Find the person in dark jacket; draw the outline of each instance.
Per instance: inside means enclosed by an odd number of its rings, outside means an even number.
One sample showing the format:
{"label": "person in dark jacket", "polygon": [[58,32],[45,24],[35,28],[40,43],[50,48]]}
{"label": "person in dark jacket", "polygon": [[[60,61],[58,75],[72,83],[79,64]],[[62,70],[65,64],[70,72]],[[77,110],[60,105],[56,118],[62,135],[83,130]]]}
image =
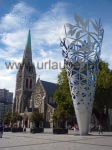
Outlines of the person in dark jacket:
{"label": "person in dark jacket", "polygon": [[2,138],[3,134],[3,126],[0,122],[0,138]]}
{"label": "person in dark jacket", "polygon": [[102,133],[103,135],[103,129],[101,124],[100,123],[98,129],[100,135]]}

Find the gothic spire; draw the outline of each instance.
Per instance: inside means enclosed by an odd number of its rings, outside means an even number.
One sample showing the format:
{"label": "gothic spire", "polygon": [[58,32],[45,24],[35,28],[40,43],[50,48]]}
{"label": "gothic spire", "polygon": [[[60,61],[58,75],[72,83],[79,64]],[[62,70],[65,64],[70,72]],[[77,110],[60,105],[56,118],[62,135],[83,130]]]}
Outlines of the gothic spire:
{"label": "gothic spire", "polygon": [[30,29],[28,34],[26,46],[24,52],[23,61],[28,62],[32,62],[32,57],[31,44],[31,36]]}

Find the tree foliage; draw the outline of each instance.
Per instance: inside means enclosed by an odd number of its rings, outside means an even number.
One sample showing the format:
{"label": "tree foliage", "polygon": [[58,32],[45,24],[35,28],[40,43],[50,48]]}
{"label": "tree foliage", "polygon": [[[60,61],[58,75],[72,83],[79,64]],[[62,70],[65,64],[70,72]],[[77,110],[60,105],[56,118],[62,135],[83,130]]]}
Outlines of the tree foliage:
{"label": "tree foliage", "polygon": [[69,86],[68,80],[67,78],[67,74],[65,70],[64,68],[58,76],[58,81],[59,87],[58,91],[57,89],[54,95],[54,98],[57,104],[57,108],[54,115],[55,120],[62,121],[62,120],[64,121],[70,116],[74,115],[73,103],[72,100],[70,91]]}
{"label": "tree foliage", "polygon": [[[95,94],[95,98],[94,105],[93,107],[98,111],[96,112],[103,113],[104,111],[104,107],[106,107],[108,111],[108,108],[112,108],[112,70],[109,69],[109,67],[108,63],[104,62],[105,61],[100,61],[99,67],[99,71],[97,80],[97,84]],[[66,70],[65,72],[64,68],[58,76],[58,80],[59,88],[55,93],[54,98],[56,101],[57,105],[57,109],[54,115],[54,119],[57,120],[64,120],[69,116],[74,116],[74,112],[72,100],[70,91],[67,77]]]}
{"label": "tree foliage", "polygon": [[108,108],[112,107],[112,72],[109,68],[108,63],[107,63],[103,61],[101,61],[99,65],[99,72],[97,80],[97,84],[96,88],[95,97],[94,107],[101,112],[105,111],[104,110],[105,105],[108,111]]}
{"label": "tree foliage", "polygon": [[40,122],[44,121],[43,120],[43,114],[41,112],[40,114],[38,110],[36,110],[31,114],[30,119],[30,121],[35,125],[33,126],[39,127]]}
{"label": "tree foliage", "polygon": [[12,114],[11,121],[12,124],[17,123],[19,115],[18,112],[15,112]]}
{"label": "tree foliage", "polygon": [[66,112],[66,114],[73,114],[74,112],[73,108],[73,104],[70,91],[69,85],[67,77],[67,74],[64,68],[62,71],[58,76],[58,80],[59,88],[55,93],[54,97],[56,101],[56,102],[58,105],[58,107],[63,108]]}
{"label": "tree foliage", "polygon": [[4,123],[6,124],[10,124],[12,117],[12,113],[9,112],[5,114],[4,117]]}
{"label": "tree foliage", "polygon": [[17,121],[22,121],[22,117],[16,112],[13,113],[13,114],[10,112],[9,112],[5,114],[4,117],[4,123],[6,124],[10,124],[10,122],[13,126],[14,123],[17,123]]}

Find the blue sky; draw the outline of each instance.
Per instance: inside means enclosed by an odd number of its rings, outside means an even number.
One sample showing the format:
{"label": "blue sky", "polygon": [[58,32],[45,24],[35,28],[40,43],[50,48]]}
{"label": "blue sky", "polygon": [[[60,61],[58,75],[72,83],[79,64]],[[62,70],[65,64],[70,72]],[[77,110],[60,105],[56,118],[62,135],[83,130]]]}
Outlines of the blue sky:
{"label": "blue sky", "polygon": [[[0,88],[6,88],[14,92],[15,88],[17,70],[15,69],[11,70],[7,70],[5,66],[5,62],[21,62],[27,38],[28,29],[31,28],[32,41],[32,45],[33,59],[35,63],[44,61],[53,60],[51,61],[63,62],[63,59],[61,55],[59,36],[63,28],[63,25],[68,22],[73,24],[74,20],[74,14],[77,13],[85,19],[89,18],[90,19],[97,19],[101,17],[103,25],[105,32],[102,50],[101,58],[109,63],[109,67],[112,68],[112,44],[111,40],[112,34],[112,0],[64,0],[60,1],[56,0],[16,0],[0,0]],[[39,74],[41,79],[53,82],[57,82],[57,76],[61,70],[52,70],[46,69],[48,70],[37,70],[37,77]]]}

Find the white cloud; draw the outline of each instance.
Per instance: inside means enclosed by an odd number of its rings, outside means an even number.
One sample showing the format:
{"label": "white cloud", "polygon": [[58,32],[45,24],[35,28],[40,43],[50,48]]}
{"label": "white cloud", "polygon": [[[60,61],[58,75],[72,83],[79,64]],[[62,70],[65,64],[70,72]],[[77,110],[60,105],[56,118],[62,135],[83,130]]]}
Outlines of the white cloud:
{"label": "white cloud", "polygon": [[[52,7],[52,9],[45,13],[41,15],[39,19],[34,21],[32,19],[32,25],[31,29],[32,35],[32,43],[33,49],[39,49],[43,48],[43,45],[51,45],[59,44],[59,37],[58,35],[59,31],[65,22],[68,22],[68,19],[63,12],[65,8],[64,7],[65,5],[61,3],[58,3],[56,6]],[[28,7],[25,3],[20,3],[16,5],[10,13],[5,15],[1,20],[1,24],[0,31],[2,30],[1,34],[4,34],[4,36],[2,36],[1,41],[4,44],[10,47],[13,47],[17,49],[15,50],[19,49],[23,48],[23,47],[25,43],[28,30],[28,28],[26,28],[25,21],[22,25],[20,22],[17,21],[20,20],[22,21],[22,15],[26,15],[26,22],[29,23],[27,16],[28,18],[28,16],[33,14],[35,11],[32,7]],[[58,15],[58,10],[61,10],[60,13],[60,15]],[[20,8],[21,6],[21,10]],[[62,6],[62,10],[61,9]]]}
{"label": "white cloud", "polygon": [[57,83],[57,75],[58,75],[60,71],[58,70],[50,70],[52,71],[46,70],[39,70],[37,74],[37,80],[39,76],[41,80],[47,81],[55,83]]}
{"label": "white cloud", "polygon": [[[64,3],[58,3],[55,5],[48,11],[40,15],[40,19],[39,17],[38,20],[30,20],[31,16],[36,15],[33,13],[37,12],[38,15],[38,11],[22,2],[21,2],[16,5],[13,8],[11,12],[2,17],[0,21],[1,25],[0,29],[0,33],[4,34],[5,35],[1,37],[1,41],[0,41],[4,46],[2,50],[1,49],[1,54],[0,58],[5,59],[2,63],[2,68],[0,71],[1,75],[0,79],[1,83],[3,80],[4,82],[5,83],[0,85],[0,88],[5,88],[9,89],[14,92],[15,90],[15,84],[16,72],[14,75],[13,71],[17,72],[17,70],[12,70],[12,72],[6,69],[4,64],[5,60],[7,62],[12,61],[21,62],[24,48],[26,43],[28,28],[27,24],[32,23],[31,29],[32,37],[32,48],[34,55],[34,61],[36,65],[37,61],[41,62],[50,61],[48,60],[57,61],[62,61],[61,50],[59,52],[59,44],[58,29],[68,20],[66,16],[65,15],[65,7]],[[59,70],[40,70],[36,72],[42,73],[41,74],[41,79],[47,80],[50,81],[56,81],[57,75],[59,72]],[[60,15],[57,14],[60,12]],[[8,84],[10,83],[9,82],[14,84]],[[17,55],[16,57],[14,56]]]}
{"label": "white cloud", "polygon": [[112,30],[111,26],[107,25],[105,25],[104,28],[105,32],[104,33],[104,37],[102,47],[101,58],[105,61],[109,63],[109,66],[112,70],[112,43],[110,39],[111,39],[112,34]]}
{"label": "white cloud", "polygon": [[[38,44],[39,47],[43,45],[52,45],[59,44],[59,33],[60,29],[62,29],[63,24],[67,22],[68,22],[69,19],[68,19],[64,13],[58,13],[60,12],[56,13],[57,12],[53,11],[53,7],[52,10],[50,10],[42,15],[42,17],[40,17],[40,19],[33,24],[32,29],[34,33],[33,35],[34,39],[33,39],[35,44]],[[55,6],[54,9],[55,10],[57,6]]]}
{"label": "white cloud", "polygon": [[40,50],[40,54],[42,57],[46,57],[47,56],[47,52],[42,49]]}
{"label": "white cloud", "polygon": [[11,91],[12,92],[16,91],[14,89],[16,82],[16,78],[15,73],[12,73],[12,70],[8,70],[4,68],[5,69],[0,70],[0,89],[1,89],[5,88]]}
{"label": "white cloud", "polygon": [[20,2],[13,7],[12,13],[17,15],[18,14],[20,16],[24,16],[22,15],[27,16],[28,16],[35,13],[36,12],[37,14],[37,11],[32,7],[31,7],[25,3],[21,1],[22,2]]}
{"label": "white cloud", "polygon": [[[68,5],[69,4],[60,2],[51,7],[48,11],[38,16],[38,20],[33,20],[33,15],[37,14],[37,16],[39,12],[30,6],[29,7],[26,3],[20,2],[13,7],[12,11],[7,14],[1,18],[0,23],[1,23],[0,30],[0,34],[5,35],[1,37],[0,41],[4,46],[4,47],[0,49],[1,54],[0,58],[4,59],[4,62],[3,61],[2,66],[0,69],[0,81],[1,83],[0,88],[6,88],[14,92],[15,90],[15,83],[16,75],[17,74],[12,71],[18,72],[14,70],[9,72],[9,70],[5,69],[4,63],[6,60],[6,62],[11,61],[21,62],[23,54],[23,51],[25,47],[27,36],[29,26],[31,26],[32,42],[33,59],[35,63],[48,61],[50,60],[59,62],[63,62],[62,54],[61,53],[59,36],[63,36],[63,25],[67,22],[72,22],[70,16],[69,18],[66,14],[66,9]],[[110,38],[111,40],[112,31],[111,27],[107,26],[105,26],[105,33],[104,40],[101,57],[105,60],[112,64],[112,55],[111,50],[112,44]],[[57,74],[61,71],[59,70],[37,70],[37,74],[40,74],[41,78],[41,79],[56,82],[57,80]],[[112,67],[111,64],[110,67]]]}
{"label": "white cloud", "polygon": [[24,43],[26,43],[26,36],[28,31],[24,30],[21,31],[21,30],[14,32],[10,33],[12,32],[6,34],[5,38],[1,39],[1,42],[7,46],[15,48],[15,51],[17,51],[17,50],[22,48],[25,47]]}
{"label": "white cloud", "polygon": [[20,31],[22,27],[23,30],[27,25],[29,25],[30,22],[33,14],[35,13],[38,14],[38,11],[33,8],[29,6],[25,3],[23,2],[19,2],[21,3],[16,4],[13,8],[11,12],[2,17],[0,23],[1,23],[0,32],[1,30],[4,31],[13,31],[11,30],[15,31],[13,30],[17,31],[19,29]]}

